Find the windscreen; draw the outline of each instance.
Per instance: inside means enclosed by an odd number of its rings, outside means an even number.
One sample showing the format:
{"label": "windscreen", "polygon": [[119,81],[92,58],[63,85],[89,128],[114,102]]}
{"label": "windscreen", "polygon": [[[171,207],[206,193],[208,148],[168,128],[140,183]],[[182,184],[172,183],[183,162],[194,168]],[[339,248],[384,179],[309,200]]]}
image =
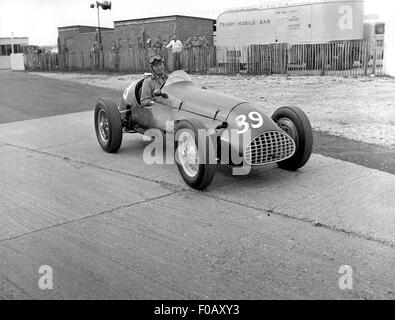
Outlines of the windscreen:
{"label": "windscreen", "polygon": [[188,82],[192,82],[192,81],[190,77],[185,71],[181,70],[177,70],[170,74],[166,82],[165,86],[168,86],[175,83],[180,82],[186,81]]}

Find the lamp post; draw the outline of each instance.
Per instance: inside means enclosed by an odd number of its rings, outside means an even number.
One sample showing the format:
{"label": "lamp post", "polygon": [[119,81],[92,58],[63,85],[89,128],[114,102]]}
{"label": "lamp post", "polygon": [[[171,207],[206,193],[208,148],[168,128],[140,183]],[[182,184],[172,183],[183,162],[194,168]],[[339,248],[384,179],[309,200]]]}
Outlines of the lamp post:
{"label": "lamp post", "polygon": [[111,2],[107,1],[103,1],[103,2],[96,1],[96,3],[90,5],[90,8],[94,8],[97,7],[98,26],[99,43],[100,49],[101,51],[102,49],[102,40],[101,35],[100,24],[99,7],[100,7],[104,10],[111,10]]}
{"label": "lamp post", "polygon": [[102,71],[104,68],[104,63],[103,50],[100,26],[99,6],[100,7],[104,10],[111,10],[111,2],[105,1],[102,2],[96,1],[96,3],[90,5],[90,8],[94,8],[97,7],[98,27],[99,43],[99,47],[96,55],[95,56],[97,60],[98,58],[97,63],[102,66],[101,67]]}

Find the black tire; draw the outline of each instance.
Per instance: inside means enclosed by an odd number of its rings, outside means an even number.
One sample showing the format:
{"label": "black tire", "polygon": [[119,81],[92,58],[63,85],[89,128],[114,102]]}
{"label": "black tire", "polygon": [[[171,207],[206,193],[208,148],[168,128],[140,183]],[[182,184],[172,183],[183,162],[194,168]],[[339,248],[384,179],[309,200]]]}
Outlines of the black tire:
{"label": "black tire", "polygon": [[[123,136],[122,129],[121,117],[118,108],[117,104],[113,101],[109,99],[102,98],[98,99],[95,107],[94,118],[95,129],[97,138],[100,145],[103,150],[109,153],[114,153],[118,151],[121,145]],[[103,117],[103,113],[107,120],[107,124],[101,133],[101,131],[99,123],[100,121],[99,117]],[[106,135],[107,139],[104,138]]]}
{"label": "black tire", "polygon": [[[174,144],[175,152],[175,158],[178,169],[183,179],[187,185],[194,189],[198,190],[202,190],[211,184],[215,175],[216,169],[216,164],[210,164],[209,159],[209,152],[204,152],[197,147],[199,155],[199,162],[197,172],[195,176],[191,177],[184,169],[180,161],[178,150],[179,144],[178,138],[183,131],[189,131],[193,136],[196,146],[198,146],[198,129],[208,130],[207,129],[204,124],[200,121],[196,119],[187,119],[179,122],[176,127],[175,134],[175,140]],[[206,146],[206,150],[208,150],[208,140]],[[205,157],[204,161],[201,160]]]}
{"label": "black tire", "polygon": [[[164,154],[165,157],[168,151],[169,153],[170,154],[174,154],[175,150],[176,150],[175,147],[173,134],[168,133],[164,131],[162,131],[162,137]],[[167,140],[169,140],[169,144],[168,145]]]}
{"label": "black tire", "polygon": [[298,107],[281,107],[273,113],[272,119],[288,134],[293,138],[296,144],[296,151],[292,157],[277,163],[279,167],[288,170],[296,170],[304,166],[310,158],[313,147],[313,135],[310,122],[306,114]]}

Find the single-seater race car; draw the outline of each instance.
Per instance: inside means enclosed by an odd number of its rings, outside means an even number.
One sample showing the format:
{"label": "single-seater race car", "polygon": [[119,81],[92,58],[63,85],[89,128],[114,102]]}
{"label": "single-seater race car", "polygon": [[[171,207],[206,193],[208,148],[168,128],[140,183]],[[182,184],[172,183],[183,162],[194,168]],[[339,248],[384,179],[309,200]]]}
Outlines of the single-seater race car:
{"label": "single-seater race car", "polygon": [[94,115],[94,122],[97,139],[103,150],[110,153],[117,152],[121,146],[123,133],[140,133],[145,135],[154,128],[165,137],[171,136],[174,143],[171,148],[179,171],[186,184],[197,190],[205,189],[213,181],[217,164],[231,165],[235,168],[257,166],[275,163],[281,168],[288,170],[297,170],[306,164],[312,152],[313,138],[311,125],[305,113],[299,107],[279,107],[271,117],[264,114],[262,108],[242,99],[208,90],[193,83],[189,75],[181,70],[171,73],[163,88],[155,90],[153,100],[149,106],[141,107],[140,100],[142,84],[146,76],[130,85],[124,92],[119,104],[109,99],[103,98],[97,100]]}

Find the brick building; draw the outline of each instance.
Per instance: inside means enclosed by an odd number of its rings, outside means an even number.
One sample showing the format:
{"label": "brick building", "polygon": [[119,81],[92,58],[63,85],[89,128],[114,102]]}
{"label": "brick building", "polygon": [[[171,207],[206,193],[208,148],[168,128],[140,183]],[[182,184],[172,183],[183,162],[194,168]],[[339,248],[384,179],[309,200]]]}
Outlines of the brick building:
{"label": "brick building", "polygon": [[118,21],[114,21],[114,37],[116,41],[131,48],[139,48],[148,47],[155,42],[157,38],[168,41],[174,35],[184,43],[190,36],[198,35],[204,35],[211,45],[213,45],[213,36],[215,20],[211,19],[178,15],[173,15],[171,16],[166,16],[147,18]]}
{"label": "brick building", "polygon": [[[72,52],[89,51],[92,47],[94,43],[98,38],[97,27],[89,26],[78,25],[74,26],[58,27],[58,48],[59,52],[63,52],[67,48],[68,52]],[[114,38],[114,29],[110,28],[100,28],[103,48],[104,50],[108,50],[111,48],[112,42]]]}

